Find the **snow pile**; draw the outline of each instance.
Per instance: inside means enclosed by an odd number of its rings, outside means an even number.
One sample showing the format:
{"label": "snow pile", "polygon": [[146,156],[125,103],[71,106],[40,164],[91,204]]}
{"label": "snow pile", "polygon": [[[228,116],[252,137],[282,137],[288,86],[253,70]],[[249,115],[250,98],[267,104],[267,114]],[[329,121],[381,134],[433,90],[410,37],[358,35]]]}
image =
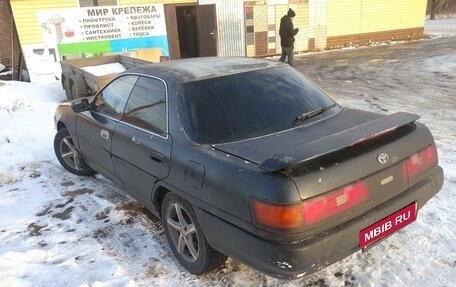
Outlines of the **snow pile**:
{"label": "snow pile", "polygon": [[103,76],[113,74],[118,74],[126,70],[126,67],[124,66],[120,63],[110,63],[108,64],[82,67],[82,69],[96,76]]}
{"label": "snow pile", "polygon": [[426,19],[424,33],[434,37],[451,36],[456,36],[456,15],[449,15],[445,18],[444,18],[436,20],[427,20]]}
{"label": "snow pile", "polygon": [[53,114],[58,103],[65,101],[65,93],[59,84],[43,85],[45,84],[33,84],[21,82],[7,81],[9,82],[0,82],[0,159],[0,186],[6,182],[14,182],[19,172],[16,168],[18,164],[43,160],[47,160],[52,156],[52,150],[49,149],[52,145],[54,133],[53,122]]}

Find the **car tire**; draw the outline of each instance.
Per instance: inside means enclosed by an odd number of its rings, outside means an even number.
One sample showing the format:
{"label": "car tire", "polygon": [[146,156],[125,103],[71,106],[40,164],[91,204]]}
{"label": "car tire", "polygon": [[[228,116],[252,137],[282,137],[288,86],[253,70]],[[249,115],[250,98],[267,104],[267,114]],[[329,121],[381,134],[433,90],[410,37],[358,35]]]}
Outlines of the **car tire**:
{"label": "car tire", "polygon": [[163,200],[161,212],[162,214],[162,224],[164,228],[166,236],[173,253],[181,265],[191,273],[197,275],[212,271],[223,265],[227,259],[227,257],[215,250],[208,244],[200,226],[199,225],[195,214],[192,207],[189,203],[173,193],[168,193]]}
{"label": "car tire", "polygon": [[81,75],[74,75],[70,76],[69,83],[69,85],[71,93],[71,98],[73,99],[77,99],[88,96],[87,95],[87,91],[85,82]]}
{"label": "car tire", "polygon": [[96,172],[90,168],[85,162],[75,147],[74,142],[70,134],[66,128],[61,128],[57,133],[54,138],[54,150],[57,158],[63,167],[68,171],[72,173],[77,175],[86,176],[92,175]]}

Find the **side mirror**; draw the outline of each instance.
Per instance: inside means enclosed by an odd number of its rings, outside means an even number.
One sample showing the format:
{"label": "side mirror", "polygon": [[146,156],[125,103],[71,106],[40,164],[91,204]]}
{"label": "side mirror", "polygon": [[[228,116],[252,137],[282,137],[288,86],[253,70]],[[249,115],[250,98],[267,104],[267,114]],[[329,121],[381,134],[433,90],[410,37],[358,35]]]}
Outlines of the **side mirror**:
{"label": "side mirror", "polygon": [[90,109],[90,104],[88,100],[89,99],[84,98],[75,101],[71,103],[71,107],[73,111],[73,112],[77,113],[86,111]]}

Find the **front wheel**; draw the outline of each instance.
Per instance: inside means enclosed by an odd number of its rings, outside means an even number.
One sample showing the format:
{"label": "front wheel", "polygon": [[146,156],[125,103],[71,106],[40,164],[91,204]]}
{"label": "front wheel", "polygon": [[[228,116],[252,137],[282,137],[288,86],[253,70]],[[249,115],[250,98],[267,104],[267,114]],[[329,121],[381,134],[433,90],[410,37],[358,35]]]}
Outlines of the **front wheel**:
{"label": "front wheel", "polygon": [[173,193],[168,193],[165,197],[162,206],[162,221],[167,239],[173,252],[179,263],[191,273],[197,275],[209,272],[223,265],[227,257],[213,249],[207,242],[201,229],[197,221],[196,216],[190,204]]}
{"label": "front wheel", "polygon": [[90,167],[88,167],[84,160],[76,149],[73,140],[71,136],[66,128],[62,128],[56,133],[54,140],[54,150],[57,158],[63,167],[70,172],[77,175],[81,175],[85,176],[92,175],[95,173]]}

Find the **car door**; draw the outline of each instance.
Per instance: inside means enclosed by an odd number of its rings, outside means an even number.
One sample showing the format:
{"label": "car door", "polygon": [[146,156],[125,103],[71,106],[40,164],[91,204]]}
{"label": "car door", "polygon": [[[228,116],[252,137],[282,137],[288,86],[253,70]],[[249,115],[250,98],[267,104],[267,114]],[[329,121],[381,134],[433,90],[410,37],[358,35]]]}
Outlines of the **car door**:
{"label": "car door", "polygon": [[121,117],[127,101],[132,89],[139,76],[122,76],[109,83],[103,90],[99,92],[91,102],[91,110],[79,113],[76,125],[76,131],[80,150],[89,164],[97,170],[109,177],[111,179],[115,179],[115,175],[112,162],[111,151],[111,143],[113,133]]}
{"label": "car door", "polygon": [[167,95],[165,82],[156,78],[141,76],[136,83],[128,100],[122,119],[119,123],[113,135],[112,144],[113,161],[115,173],[119,177],[127,191],[146,205],[151,204],[151,193],[156,182],[168,176],[172,143],[172,139],[168,132],[167,103]]}

